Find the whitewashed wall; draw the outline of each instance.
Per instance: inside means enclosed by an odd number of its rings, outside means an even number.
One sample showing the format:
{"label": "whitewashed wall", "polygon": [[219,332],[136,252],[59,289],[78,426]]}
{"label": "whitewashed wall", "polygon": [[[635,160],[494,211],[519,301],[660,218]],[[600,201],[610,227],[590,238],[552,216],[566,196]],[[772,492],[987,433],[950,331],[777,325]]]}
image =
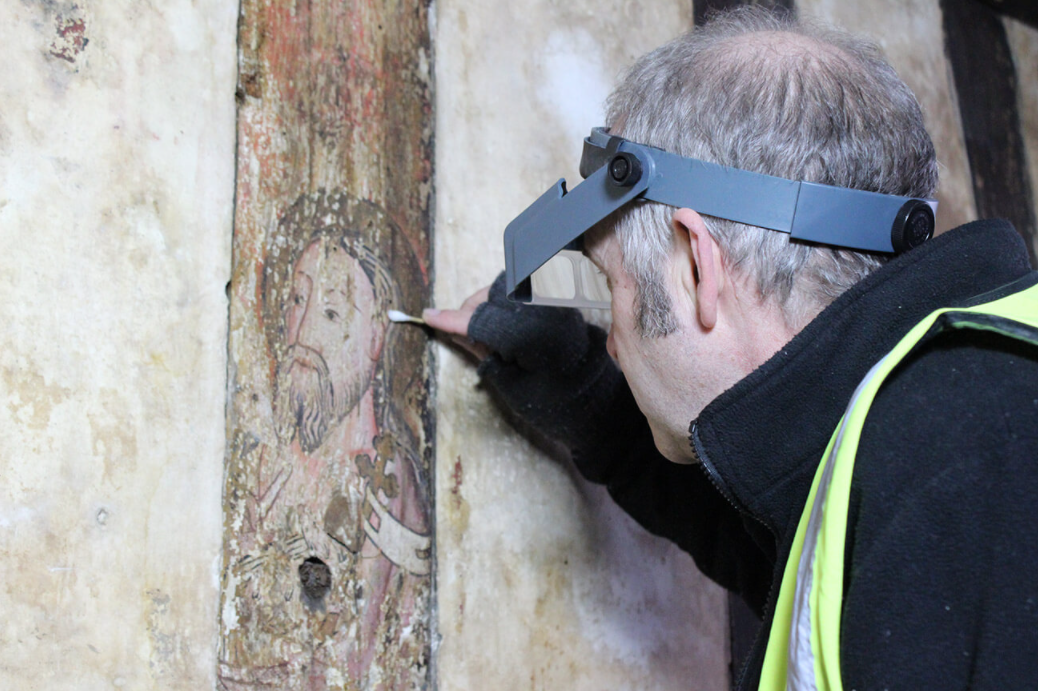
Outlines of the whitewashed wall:
{"label": "whitewashed wall", "polygon": [[0,231],[0,689],[201,689],[211,687],[215,676],[216,582],[221,533],[220,489],[223,470],[226,330],[234,152],[235,3],[180,0],[24,1],[0,3]]}
{"label": "whitewashed wall", "polygon": [[[438,672],[440,689],[719,689],[727,687],[726,605],[722,591],[698,574],[690,558],[667,542],[651,537],[614,506],[603,489],[584,483],[571,468],[536,451],[504,422],[476,381],[473,369],[453,352],[442,349],[438,379],[437,515],[439,632]],[[544,0],[508,4],[442,0],[438,4],[435,28],[437,135],[436,154],[436,300],[440,306],[455,306],[502,270],[502,232],[505,224],[563,174],[575,184],[582,142],[592,126],[603,124],[603,102],[621,70],[638,56],[691,26],[691,3],[683,0],[636,5],[617,1],[557,3]]]}

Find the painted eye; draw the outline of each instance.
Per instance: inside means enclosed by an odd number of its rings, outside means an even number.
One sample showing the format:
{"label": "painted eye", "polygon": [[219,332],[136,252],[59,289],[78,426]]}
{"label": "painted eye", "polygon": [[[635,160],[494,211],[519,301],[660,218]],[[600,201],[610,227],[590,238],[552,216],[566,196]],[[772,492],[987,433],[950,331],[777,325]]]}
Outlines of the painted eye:
{"label": "painted eye", "polygon": [[298,293],[294,293],[292,297],[292,303],[295,305],[302,305],[305,301],[304,297]]}
{"label": "painted eye", "polygon": [[329,321],[337,321],[339,318],[339,314],[335,310],[329,309],[325,309],[325,315]]}

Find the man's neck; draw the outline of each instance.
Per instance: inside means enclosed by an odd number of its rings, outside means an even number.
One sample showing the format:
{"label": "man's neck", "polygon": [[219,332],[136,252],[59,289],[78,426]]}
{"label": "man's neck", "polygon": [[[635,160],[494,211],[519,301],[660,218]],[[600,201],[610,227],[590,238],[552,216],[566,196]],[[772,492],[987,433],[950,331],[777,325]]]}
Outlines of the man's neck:
{"label": "man's neck", "polygon": [[755,290],[745,288],[735,293],[728,305],[726,322],[728,347],[733,354],[737,365],[737,376],[724,390],[765,363],[801,330],[802,325],[797,327],[790,326],[781,309],[771,300],[761,302]]}

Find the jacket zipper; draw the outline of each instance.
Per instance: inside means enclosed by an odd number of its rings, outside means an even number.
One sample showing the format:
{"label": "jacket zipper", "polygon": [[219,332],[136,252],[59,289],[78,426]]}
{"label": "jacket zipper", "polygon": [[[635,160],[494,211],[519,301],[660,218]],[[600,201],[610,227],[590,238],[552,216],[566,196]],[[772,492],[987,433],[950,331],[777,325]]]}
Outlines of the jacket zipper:
{"label": "jacket zipper", "polygon": [[693,421],[691,425],[690,434],[690,439],[697,457],[712,484],[722,495],[740,514],[744,513],[739,507],[728,489],[726,484],[708,457],[699,438],[698,431],[698,421]]}
{"label": "jacket zipper", "polygon": [[[766,528],[775,540],[774,532],[761,519],[749,512],[742,509],[736,502],[716,468],[710,460],[699,438],[698,429],[698,421],[693,421],[690,430],[690,439],[698,459],[708,478],[717,490],[736,511],[742,516],[747,516]],[[763,620],[756,634],[750,648],[751,653],[756,650],[770,613],[775,584],[776,579],[772,578],[765,601],[765,610]],[[748,656],[742,663],[737,678],[733,680],[732,689],[739,689],[746,676],[750,662],[752,656]]]}

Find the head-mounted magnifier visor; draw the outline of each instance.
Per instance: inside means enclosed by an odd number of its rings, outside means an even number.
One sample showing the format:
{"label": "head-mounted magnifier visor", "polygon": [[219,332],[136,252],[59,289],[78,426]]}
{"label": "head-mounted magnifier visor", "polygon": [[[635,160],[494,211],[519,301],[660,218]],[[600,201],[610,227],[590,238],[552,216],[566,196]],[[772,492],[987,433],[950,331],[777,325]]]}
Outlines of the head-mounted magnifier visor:
{"label": "head-mounted magnifier visor", "polygon": [[607,128],[595,128],[585,140],[580,172],[586,179],[569,192],[562,178],[505,227],[506,290],[510,299],[537,304],[609,308],[609,294],[600,272],[582,255],[580,241],[583,234],[616,210],[637,199],[693,209],[699,213],[789,234],[794,239],[871,252],[899,253],[920,245],[934,234],[936,200],[896,196],[780,178],[727,167],[684,157],[608,134]]}

